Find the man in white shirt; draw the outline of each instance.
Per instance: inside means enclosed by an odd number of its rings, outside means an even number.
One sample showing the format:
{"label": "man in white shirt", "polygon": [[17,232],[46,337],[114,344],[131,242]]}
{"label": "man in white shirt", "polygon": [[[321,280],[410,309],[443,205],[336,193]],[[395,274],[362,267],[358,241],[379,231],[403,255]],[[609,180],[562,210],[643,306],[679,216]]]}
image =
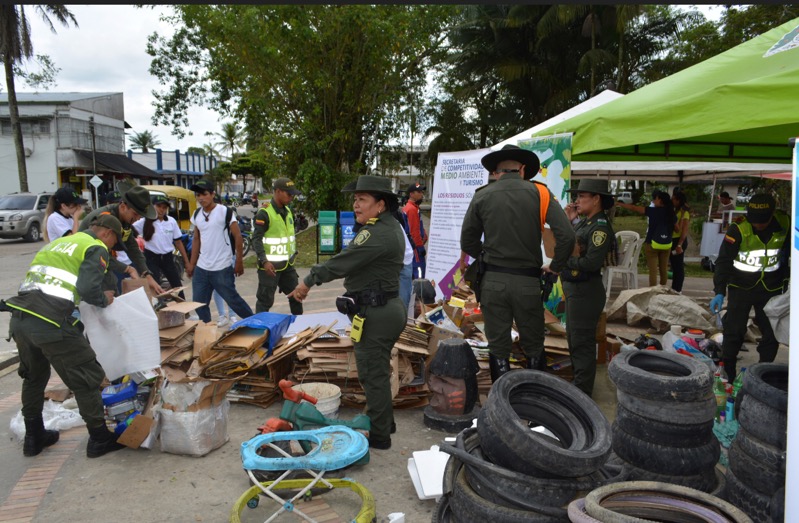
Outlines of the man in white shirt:
{"label": "man in white shirt", "polygon": [[[243,243],[235,213],[231,213],[230,220],[226,225],[227,207],[214,203],[215,186],[213,180],[203,179],[190,187],[195,194],[199,207],[191,219],[194,228],[191,259],[186,268],[186,273],[192,280],[192,300],[204,304],[196,310],[200,320],[206,323],[212,321],[209,305],[214,289],[240,318],[245,318],[253,315],[253,311],[235,289],[235,276],[240,276],[244,273],[243,262]],[[231,249],[231,236],[235,246],[236,260],[234,268],[230,263]]]}

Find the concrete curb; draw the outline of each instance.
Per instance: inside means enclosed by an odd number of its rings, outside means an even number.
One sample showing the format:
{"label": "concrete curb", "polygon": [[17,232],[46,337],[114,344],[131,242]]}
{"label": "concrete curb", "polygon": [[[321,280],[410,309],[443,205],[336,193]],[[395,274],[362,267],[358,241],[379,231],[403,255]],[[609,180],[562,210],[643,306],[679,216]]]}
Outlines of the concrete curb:
{"label": "concrete curb", "polygon": [[1,371],[11,366],[19,363],[20,359],[18,354],[4,353],[6,354],[0,354],[0,371]]}

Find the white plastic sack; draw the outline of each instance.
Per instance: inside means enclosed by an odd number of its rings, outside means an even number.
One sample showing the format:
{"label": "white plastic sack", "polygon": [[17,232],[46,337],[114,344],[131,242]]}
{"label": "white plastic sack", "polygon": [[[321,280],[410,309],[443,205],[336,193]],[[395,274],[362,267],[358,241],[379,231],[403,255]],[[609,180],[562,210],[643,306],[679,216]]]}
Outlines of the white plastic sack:
{"label": "white plastic sack", "polygon": [[151,370],[160,366],[160,346],[157,317],[143,287],[116,298],[110,306],[103,308],[84,303],[79,306],[82,321],[85,326],[85,331],[93,349],[109,380],[114,380],[132,372]]}
{"label": "white plastic sack", "polygon": [[[77,410],[71,410],[66,408],[60,403],[48,400],[44,403],[42,415],[46,430],[55,430],[60,431],[85,425],[84,421]],[[24,439],[26,431],[21,409],[20,409],[10,422],[10,429],[16,438],[20,440]]]}
{"label": "white plastic sack", "polygon": [[775,335],[777,341],[786,345],[789,345],[790,323],[790,289],[784,293],[774,297],[769,300],[764,308],[764,312],[768,317]]}
{"label": "white plastic sack", "polygon": [[212,407],[191,412],[176,412],[166,409],[159,409],[161,421],[160,437],[161,445],[161,451],[174,454],[196,456],[202,456],[221,446],[229,440],[227,427],[228,423],[230,404],[225,398],[220,404]]}

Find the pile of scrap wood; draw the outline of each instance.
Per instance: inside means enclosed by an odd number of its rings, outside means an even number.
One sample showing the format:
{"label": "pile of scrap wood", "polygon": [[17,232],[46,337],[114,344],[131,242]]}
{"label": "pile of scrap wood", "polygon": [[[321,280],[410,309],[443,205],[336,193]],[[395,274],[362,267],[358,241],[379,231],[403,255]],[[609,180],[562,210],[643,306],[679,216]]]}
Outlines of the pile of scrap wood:
{"label": "pile of scrap wood", "polygon": [[[365,404],[365,395],[359,381],[353,343],[348,334],[341,336],[331,326],[319,328],[301,339],[302,347],[297,350],[297,359],[292,374],[292,379],[297,382],[323,382],[337,385],[341,390],[343,404],[358,407]],[[391,383],[394,407],[399,408],[425,405],[430,394],[425,383],[425,364],[429,354],[428,346],[429,334],[411,319],[407,323],[392,351],[391,366]]]}

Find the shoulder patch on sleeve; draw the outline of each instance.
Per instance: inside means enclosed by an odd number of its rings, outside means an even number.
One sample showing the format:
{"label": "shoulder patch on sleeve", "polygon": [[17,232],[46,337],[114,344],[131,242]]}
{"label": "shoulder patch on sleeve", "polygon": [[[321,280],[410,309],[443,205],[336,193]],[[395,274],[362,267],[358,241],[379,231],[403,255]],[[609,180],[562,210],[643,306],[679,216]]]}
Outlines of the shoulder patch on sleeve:
{"label": "shoulder patch on sleeve", "polygon": [[731,244],[735,244],[736,242],[735,238],[727,234],[725,234],[724,241]]}
{"label": "shoulder patch on sleeve", "polygon": [[598,247],[604,244],[608,236],[606,232],[601,230],[597,230],[592,233],[592,237],[591,239],[593,244]]}
{"label": "shoulder patch on sleeve", "polygon": [[99,257],[100,264],[104,272],[107,270],[107,263],[104,257],[102,256]]}
{"label": "shoulder patch on sleeve", "polygon": [[353,242],[357,245],[361,245],[363,244],[370,238],[371,234],[368,230],[363,229],[359,231],[359,232],[353,240]]}

